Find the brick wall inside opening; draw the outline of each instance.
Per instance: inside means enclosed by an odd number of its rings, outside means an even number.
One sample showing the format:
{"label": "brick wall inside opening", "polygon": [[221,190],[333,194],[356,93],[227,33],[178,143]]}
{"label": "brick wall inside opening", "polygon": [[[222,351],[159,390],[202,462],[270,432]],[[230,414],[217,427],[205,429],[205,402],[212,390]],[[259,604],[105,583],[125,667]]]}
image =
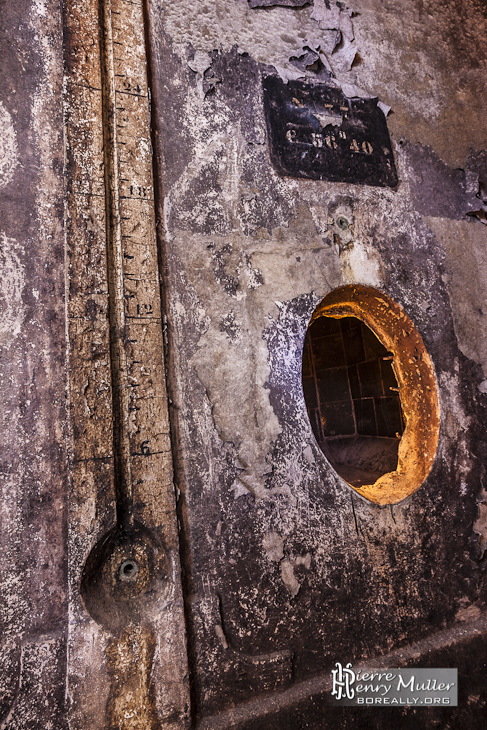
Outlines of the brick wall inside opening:
{"label": "brick wall inside opening", "polygon": [[404,427],[396,379],[392,367],[392,356],[379,341],[368,327],[356,318],[335,319],[321,316],[309,328],[306,336],[303,355],[303,387],[308,413],[314,434],[319,443],[327,439],[340,436],[361,436],[397,438],[402,434]]}

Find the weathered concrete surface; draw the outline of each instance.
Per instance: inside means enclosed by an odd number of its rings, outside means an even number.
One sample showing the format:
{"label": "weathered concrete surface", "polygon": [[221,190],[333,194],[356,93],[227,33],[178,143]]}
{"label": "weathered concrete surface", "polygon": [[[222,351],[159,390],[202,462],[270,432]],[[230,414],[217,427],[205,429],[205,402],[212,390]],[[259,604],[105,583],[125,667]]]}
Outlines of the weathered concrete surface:
{"label": "weathered concrete surface", "polygon": [[65,401],[66,382],[65,349],[63,194],[62,41],[61,4],[55,0],[40,2],[22,1],[14,3],[1,2],[0,57],[2,84],[0,95],[0,244],[2,321],[0,328],[1,467],[1,528],[0,633],[1,637],[0,692],[0,721],[2,728],[66,728],[65,681],[67,611],[66,592],[66,533],[67,479],[65,434],[66,424]]}
{"label": "weathered concrete surface", "polygon": [[[335,3],[221,1],[181,3],[153,0],[149,3],[154,141],[157,146],[160,261],[168,329],[172,443],[175,460],[192,692],[192,720],[189,715],[181,592],[149,605],[122,631],[90,616],[80,594],[80,579],[90,551],[116,522],[106,246],[105,196],[98,1],[20,0],[2,4],[0,122],[0,243],[2,320],[0,326],[2,429],[2,533],[0,723],[3,729],[65,728],[89,729],[212,726],[214,714],[257,697],[253,718],[238,717],[241,728],[352,727],[356,716],[334,710],[313,691],[315,677],[327,677],[334,661],[366,662],[394,650],[420,665],[457,666],[470,692],[458,710],[402,715],[406,725],[483,728],[486,701],[482,659],[485,650],[486,450],[485,226],[487,126],[481,101],[486,95],[486,20],[483,0]],[[328,292],[350,282],[376,287],[400,304],[419,330],[435,368],[441,409],[440,442],[434,466],[425,484],[401,504],[380,508],[356,495],[333,471],[313,438],[301,389],[301,354],[306,328],[316,306]],[[261,87],[263,73],[336,84],[348,95],[378,96],[387,115],[400,180],[396,190],[279,177],[269,162]],[[139,446],[147,423],[162,446],[148,466],[142,451],[134,457],[136,517],[160,537],[170,555],[173,584],[180,580],[160,326],[144,333],[154,367],[131,373],[145,394],[160,393],[156,406],[133,418],[133,444]],[[379,728],[394,721],[382,710],[362,716],[364,727]],[[152,271],[154,251],[146,247],[136,263]],[[340,215],[352,223],[345,233],[337,223]],[[63,139],[63,57],[66,74]]]}
{"label": "weathered concrete surface", "polygon": [[[445,279],[452,306],[454,327],[458,345],[464,355],[481,366],[484,378],[487,374],[487,344],[484,335],[486,324],[487,281],[484,275],[486,263],[487,228],[469,221],[456,221],[434,218],[428,218],[428,225],[438,239],[444,245],[446,253],[446,266]],[[484,387],[481,382],[479,386],[482,392]]]}
{"label": "weathered concrete surface", "polygon": [[[477,296],[485,304],[479,260],[485,228],[477,218],[466,216],[482,206],[477,194],[487,133],[480,101],[486,93],[485,6],[479,2],[361,3],[348,9],[315,1],[314,6],[250,8],[247,1],[177,4],[160,1],[151,4],[153,75],[160,176],[161,216],[171,360],[171,393],[178,436],[178,468],[195,707],[199,717],[328,670],[339,656],[348,661],[370,658],[449,626],[467,609],[480,610],[485,600],[481,507],[485,448],[484,336],[471,319]],[[401,305],[418,329],[434,364],[439,390],[441,417],[440,443],[433,469],[423,486],[401,504],[381,509],[355,496],[329,465],[313,439],[301,389],[301,350],[310,315],[324,295],[347,282],[377,287]],[[350,94],[378,96],[387,112],[399,177],[397,190],[278,177],[268,158],[260,78],[276,71],[284,78],[329,79]],[[305,701],[299,720],[319,728],[327,716],[312,713]],[[344,236],[335,222],[344,209],[353,224]],[[482,712],[479,703],[470,714],[480,728]],[[292,652],[292,677],[288,674],[284,652]],[[258,681],[267,661],[266,683]]]}
{"label": "weathered concrete surface", "polygon": [[[457,624],[453,628],[440,631],[434,637],[426,638],[393,651],[374,661],[374,669],[380,671],[392,667],[434,667],[455,665],[463,679],[459,689],[459,704],[457,708],[445,707],[441,710],[424,707],[403,706],[399,715],[398,708],[382,707],[379,713],[370,707],[352,711],[348,708],[337,707],[331,695],[332,687],[332,677],[329,673],[296,683],[281,694],[278,702],[270,703],[262,696],[218,714],[202,720],[198,725],[198,730],[229,730],[233,728],[253,730],[279,726],[291,730],[301,727],[320,727],[325,716],[329,728],[356,728],[359,716],[361,727],[373,730],[389,727],[400,719],[400,727],[413,728],[419,726],[428,730],[440,726],[461,728],[475,722],[486,703],[485,683],[482,670],[482,649],[478,651],[476,645],[485,646],[485,631],[487,627],[487,618],[484,614]],[[472,661],[472,647],[476,647],[473,655],[480,661]],[[354,667],[370,668],[370,663]]]}

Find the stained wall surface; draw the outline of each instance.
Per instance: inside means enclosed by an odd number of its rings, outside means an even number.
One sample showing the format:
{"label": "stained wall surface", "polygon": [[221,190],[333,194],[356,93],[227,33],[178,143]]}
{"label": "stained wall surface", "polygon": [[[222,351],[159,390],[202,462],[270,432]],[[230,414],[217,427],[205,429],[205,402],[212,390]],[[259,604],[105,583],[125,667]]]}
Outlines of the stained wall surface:
{"label": "stained wall surface", "polygon": [[64,193],[63,170],[62,27],[61,4],[57,2],[21,3],[1,2],[0,59],[2,86],[0,93],[0,298],[2,315],[0,329],[1,454],[0,465],[1,492],[0,669],[0,722],[3,728],[66,727],[65,684],[67,621],[66,569],[67,502],[65,320],[64,295],[65,282],[63,217]]}
{"label": "stained wall surface", "polygon": [[[170,370],[177,446],[195,700],[198,712],[204,717],[262,692],[292,686],[330,668],[339,656],[353,662],[378,656],[481,613],[484,599],[482,519],[485,404],[484,301],[480,253],[487,235],[481,212],[487,130],[480,100],[485,96],[485,6],[474,2],[359,3],[346,8],[324,3],[278,3],[208,2],[152,4],[151,10],[152,67],[160,188],[160,223],[166,261],[165,279],[171,359]],[[418,329],[434,364],[441,409],[440,441],[432,472],[419,490],[401,503],[381,508],[357,496],[335,473],[316,444],[307,416],[301,385],[302,348],[308,323],[317,304],[331,290],[353,282],[377,288],[399,303]],[[378,97],[387,116],[399,181],[395,188],[313,180],[279,174],[271,162],[263,96],[263,77],[270,74],[311,84],[332,79],[349,97]],[[342,215],[351,223],[345,232],[337,223]],[[337,30],[341,28],[341,43],[334,48]]]}
{"label": "stained wall surface", "polygon": [[[0,118],[0,251],[3,318],[0,327],[2,420],[0,726],[7,729],[48,728],[245,728],[354,727],[355,717],[331,706],[328,679],[335,661],[458,667],[462,682],[458,709],[404,709],[403,727],[483,727],[487,697],[484,673],[486,621],[485,551],[487,543],[486,505],[487,287],[483,271],[487,247],[486,9],[482,0],[340,3],[315,1],[196,0],[187,3],[152,0],[145,5],[158,248],[166,354],[150,383],[165,393],[164,367],[169,396],[158,412],[163,455],[136,495],[136,514],[168,548],[173,567],[174,599],[151,614],[150,631],[135,619],[125,631],[96,622],[79,592],[88,554],[115,522],[104,186],[104,171],[98,3],[17,0],[2,3]],[[379,506],[360,496],[336,474],[314,439],[302,390],[302,351],[307,328],[316,306],[332,289],[355,284],[376,288],[399,304],[417,328],[434,365],[441,419],[438,450],[429,476],[416,492],[397,504]],[[389,130],[398,183],[391,187],[307,179],[282,173],[272,164],[262,82],[268,75],[289,82],[332,85],[350,99],[378,99]],[[363,728],[382,728],[398,719],[384,710],[364,713]],[[71,85],[98,91],[83,106]],[[73,180],[83,180],[83,204],[73,204]]]}

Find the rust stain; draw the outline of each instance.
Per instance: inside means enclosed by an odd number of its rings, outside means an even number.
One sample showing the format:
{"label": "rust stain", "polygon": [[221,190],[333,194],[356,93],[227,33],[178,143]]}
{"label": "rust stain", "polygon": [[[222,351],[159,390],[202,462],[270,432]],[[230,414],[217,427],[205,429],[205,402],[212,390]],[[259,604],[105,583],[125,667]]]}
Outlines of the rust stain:
{"label": "rust stain", "polygon": [[[68,320],[70,437],[72,488],[70,496],[70,599],[76,619],[71,622],[69,639],[72,662],[69,668],[70,711],[76,727],[135,728],[174,727],[175,719],[185,725],[188,711],[187,659],[181,589],[174,581],[179,575],[178,546],[165,372],[153,187],[150,97],[143,3],[118,0],[67,0],[64,43],[66,71],[65,114],[67,191],[66,195],[67,315]],[[170,593],[172,611],[165,611]],[[155,636],[159,649],[154,659]],[[106,662],[100,660],[106,648]]]}
{"label": "rust stain", "polygon": [[312,322],[321,316],[336,318],[356,317],[372,330],[387,349],[393,353],[393,364],[399,388],[399,393],[405,424],[405,429],[399,445],[397,469],[383,475],[373,484],[353,488],[361,495],[378,504],[393,504],[401,501],[418,489],[429,474],[435,457],[439,439],[440,413],[436,382],[432,363],[419,333],[411,320],[397,303],[378,290],[362,285],[348,285],[333,291],[324,298],[313,314]]}
{"label": "rust stain", "polygon": [[121,636],[111,639],[107,646],[106,653],[108,664],[108,671],[111,678],[111,687],[107,707],[107,730],[155,730],[160,727],[157,719],[151,675],[155,646],[155,640],[151,631],[137,626],[130,626]]}

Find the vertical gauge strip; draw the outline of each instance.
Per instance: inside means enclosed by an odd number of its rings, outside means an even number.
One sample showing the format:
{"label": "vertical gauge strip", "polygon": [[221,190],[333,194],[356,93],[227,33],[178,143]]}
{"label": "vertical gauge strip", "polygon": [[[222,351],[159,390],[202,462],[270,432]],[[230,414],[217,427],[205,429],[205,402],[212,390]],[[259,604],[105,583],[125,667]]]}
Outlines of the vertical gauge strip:
{"label": "vertical gauge strip", "polygon": [[[123,523],[133,522],[133,487],[132,458],[164,451],[154,434],[158,430],[149,415],[160,409],[143,407],[161,395],[152,388],[150,392],[142,392],[144,376],[150,371],[154,385],[154,346],[162,350],[153,193],[150,135],[150,113],[147,80],[142,6],[133,2],[104,0],[102,4],[103,21],[102,48],[102,64],[105,152],[105,172],[107,215],[107,237],[110,315],[112,378],[114,396],[114,441],[118,518]],[[152,336],[145,337],[149,327]]]}
{"label": "vertical gauge strip", "polygon": [[[155,230],[150,123],[150,107],[146,67],[143,8],[141,4],[124,0],[103,0],[102,62],[107,237],[113,400],[115,429],[114,444],[118,516],[120,523],[133,522],[133,482],[140,479],[140,460],[168,452],[169,445],[163,372],[159,367],[163,350]],[[166,425],[166,432],[160,428],[162,414]]]}
{"label": "vertical gauge strip", "polygon": [[[70,588],[70,693],[74,727],[104,728],[108,712],[112,725],[120,714],[120,727],[185,727],[188,708],[187,661],[183,605],[179,573],[179,555],[164,363],[154,205],[150,113],[143,3],[135,0],[66,0],[65,35],[66,97],[65,105],[67,198],[66,202],[67,306],[69,347],[69,390],[71,417]],[[150,596],[137,588],[139,578],[167,553],[170,557],[169,574],[163,575],[161,592],[151,583]],[[116,678],[122,676],[115,661],[126,644],[131,646],[130,666],[137,667],[137,690]],[[115,610],[104,615],[96,605],[96,590],[109,597]],[[133,580],[119,571],[131,561],[136,567]],[[97,562],[108,544],[112,553]],[[135,610],[129,609],[129,593],[134,595]],[[86,606],[95,620],[86,622]],[[88,565],[93,574],[83,583]],[[96,697],[89,700],[96,685]]]}
{"label": "vertical gauge strip", "polygon": [[[106,204],[107,236],[107,258],[109,307],[111,372],[113,401],[113,419],[114,469],[118,523],[128,529],[133,523],[133,494],[129,428],[130,410],[129,380],[126,347],[126,327],[125,304],[126,289],[124,282],[123,252],[119,178],[119,150],[118,125],[119,110],[124,101],[116,101],[120,93],[115,80],[111,0],[104,0],[101,4],[102,27],[101,40],[101,56]],[[117,77],[124,79],[126,75],[119,73]],[[115,10],[115,17],[122,14]],[[124,174],[131,175],[131,168]]]}
{"label": "vertical gauge strip", "polygon": [[105,22],[111,25],[111,52],[108,48],[109,31],[105,36],[105,128],[113,172],[106,175],[111,222],[108,229],[111,240],[109,244],[110,301],[114,300],[111,327],[113,344],[119,363],[115,368],[113,384],[119,388],[120,426],[121,483],[120,496],[126,502],[128,512],[134,495],[139,499],[142,491],[147,498],[147,483],[163,464],[172,469],[164,366],[159,281],[154,206],[149,92],[147,78],[143,7],[141,3],[125,0],[104,0]]}

